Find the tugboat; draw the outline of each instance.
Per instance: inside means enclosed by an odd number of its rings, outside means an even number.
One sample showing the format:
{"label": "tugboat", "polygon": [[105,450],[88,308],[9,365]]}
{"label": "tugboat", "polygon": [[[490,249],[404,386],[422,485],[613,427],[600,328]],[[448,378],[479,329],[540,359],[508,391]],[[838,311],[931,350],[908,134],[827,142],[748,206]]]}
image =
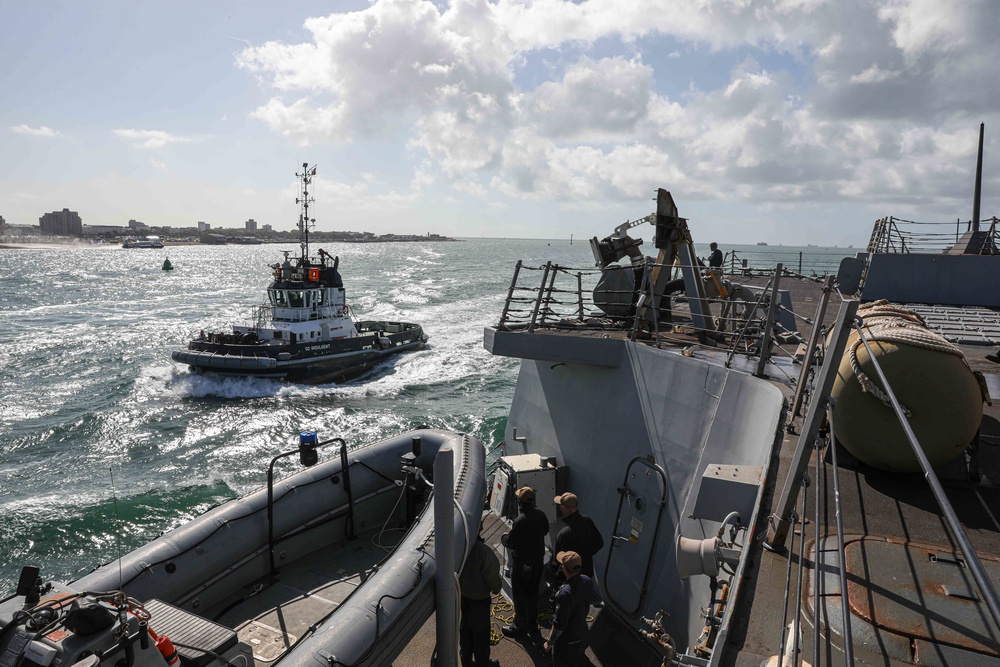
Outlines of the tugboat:
{"label": "tugboat", "polygon": [[315,221],[309,218],[310,186],[317,169],[305,163],[299,177],[300,196],[295,202],[301,206],[299,225],[301,255],[290,258],[291,251],[284,251],[284,261],[272,265],[273,279],[267,290],[267,302],[255,308],[248,324],[232,326],[232,332],[207,333],[203,330],[184,349],[172,352],[172,360],[188,365],[195,372],[210,372],[218,375],[260,377],[307,384],[341,382],[357,377],[390,355],[424,346],[427,338],[419,324],[385,321],[353,321],[339,269],[339,259],[319,248],[317,258],[310,257],[308,236],[309,228]]}

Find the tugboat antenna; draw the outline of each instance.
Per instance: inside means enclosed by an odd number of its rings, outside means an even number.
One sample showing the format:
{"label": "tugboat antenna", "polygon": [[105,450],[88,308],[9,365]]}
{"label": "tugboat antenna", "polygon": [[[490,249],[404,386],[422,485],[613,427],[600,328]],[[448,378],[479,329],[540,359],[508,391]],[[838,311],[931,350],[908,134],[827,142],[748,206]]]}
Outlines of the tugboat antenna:
{"label": "tugboat antenna", "polygon": [[316,201],[309,196],[308,188],[312,181],[312,178],[316,173],[317,166],[309,167],[308,163],[303,163],[303,172],[295,175],[301,179],[300,183],[301,195],[295,201],[302,206],[299,220],[301,255],[303,260],[308,260],[309,253],[308,244],[308,233],[310,224],[316,222],[308,217],[309,204]]}

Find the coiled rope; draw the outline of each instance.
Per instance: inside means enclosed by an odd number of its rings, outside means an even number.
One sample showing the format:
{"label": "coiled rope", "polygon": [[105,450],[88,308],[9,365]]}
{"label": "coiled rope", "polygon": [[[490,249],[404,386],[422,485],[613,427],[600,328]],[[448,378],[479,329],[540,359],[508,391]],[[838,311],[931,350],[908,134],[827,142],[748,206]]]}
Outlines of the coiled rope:
{"label": "coiled rope", "polygon": [[[968,369],[968,363],[962,350],[938,334],[928,329],[925,320],[916,312],[883,299],[859,307],[857,314],[863,321],[864,338],[870,343],[881,342],[896,344],[904,344],[960,357]],[[872,394],[886,405],[892,407],[888,395],[863,372],[857,357],[857,350],[864,344],[860,336],[848,350],[851,367],[863,392]],[[911,412],[906,406],[902,406],[907,417],[911,416]],[[984,394],[984,399],[989,401],[988,394]]]}

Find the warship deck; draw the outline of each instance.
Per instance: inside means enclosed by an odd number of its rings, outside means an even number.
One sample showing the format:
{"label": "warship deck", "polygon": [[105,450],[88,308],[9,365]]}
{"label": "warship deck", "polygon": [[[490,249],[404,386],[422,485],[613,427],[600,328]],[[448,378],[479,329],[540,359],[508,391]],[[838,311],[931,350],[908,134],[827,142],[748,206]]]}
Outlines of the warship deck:
{"label": "warship deck", "polygon": [[[634,641],[630,632],[619,624],[612,614],[603,612],[603,608],[591,607],[589,622],[591,630],[590,639],[591,644],[587,651],[587,658],[593,667],[610,667],[616,665],[652,665],[652,655]],[[508,638],[502,635],[500,628],[512,620],[513,610],[511,602],[500,595],[494,598],[491,623],[494,644],[491,653],[492,658],[498,660],[503,667],[547,667],[552,664],[548,655],[528,640]],[[425,667],[430,664],[436,643],[435,618],[433,614],[403,652],[393,663],[394,667]],[[501,550],[500,537],[509,530],[510,525],[490,511],[483,514],[483,528],[481,533],[486,543],[499,554]],[[547,636],[550,625],[549,619],[551,610],[547,609],[545,599],[539,599],[539,622],[543,635]]]}
{"label": "warship deck", "polygon": [[[846,539],[853,544],[847,556],[849,595],[855,665],[994,665],[1000,663],[1000,638],[923,476],[891,474],[864,465],[838,446],[839,504]],[[773,455],[748,567],[719,664],[733,666],[779,665],[778,654],[785,653],[785,664],[845,665],[835,520],[836,507],[830,447],[810,459],[808,476],[815,480],[795,504],[806,524],[796,523],[784,552],[767,551],[761,546],[795,452],[804,417],[789,419],[791,430],[777,433]],[[984,372],[994,405],[985,407],[976,456],[964,456],[937,470],[942,485],[991,579],[1000,583],[1000,399],[1000,364],[987,359],[1000,346],[1000,314],[994,311],[916,307],[930,322],[963,349],[972,370]],[[589,657],[591,665],[639,665],[649,657],[636,650],[642,642],[607,614],[594,609]],[[753,355],[734,355],[691,336],[683,303],[674,306],[673,330],[645,343],[746,372],[753,372],[757,363]],[[763,374],[784,392],[788,409],[802,364],[796,359],[800,341],[792,339],[780,344]],[[813,279],[782,279],[796,313],[813,319],[824,286]],[[535,649],[503,637],[491,653],[504,666],[548,665],[548,661]],[[536,334],[566,337],[565,356],[574,359],[573,338],[602,339],[627,337],[627,332],[611,329],[548,327]],[[394,664],[426,665],[434,646],[433,617]],[[494,547],[505,524],[489,515],[485,536]],[[833,295],[822,324],[830,326],[835,320],[840,300]],[[798,645],[789,633],[798,608],[802,611]],[[815,596],[818,585],[821,634],[815,634]],[[797,323],[800,337],[807,341],[812,325],[800,319]],[[767,283],[763,278],[733,279],[760,288]],[[819,573],[816,567],[816,537],[820,539]],[[799,661],[791,659],[797,646]]]}
{"label": "warship deck", "polygon": [[[1000,631],[994,626],[923,474],[891,474],[860,463],[838,444],[839,502],[845,537],[855,547],[847,553],[849,602],[855,664],[994,665],[1000,663]],[[806,518],[804,536],[798,523],[784,553],[773,553],[755,545],[759,567],[749,569],[721,665],[776,664],[783,637],[785,664],[793,664],[789,626],[794,618],[801,562],[803,619],[799,659],[805,664],[846,665],[836,545],[836,509],[830,448],[821,452],[818,471],[815,453],[807,469],[811,480],[803,509],[801,493],[796,507]],[[1000,582],[1000,366],[986,357],[997,353],[996,325],[1000,315],[996,311],[987,326],[959,324],[944,332],[962,349],[972,370],[984,372],[994,405],[985,406],[976,457],[964,456],[935,470],[953,507],[995,586]],[[777,471],[770,476],[756,534],[766,531],[768,518],[777,511],[778,498],[798,442],[797,435],[785,433],[776,444]],[[808,302],[819,299],[819,286],[809,281],[788,281],[796,309],[810,317]],[[978,309],[945,309],[914,305],[929,321],[928,312],[948,312],[954,321],[963,313],[974,322]],[[816,644],[814,600],[818,581],[821,636]],[[831,302],[824,324],[832,325],[838,304]],[[950,552],[954,557],[928,558],[927,553]],[[791,420],[796,433],[801,432],[802,417]],[[820,539],[818,576],[815,543]],[[964,326],[969,335],[952,335]],[[788,599],[786,617],[779,612]],[[982,337],[989,345],[970,342]]]}

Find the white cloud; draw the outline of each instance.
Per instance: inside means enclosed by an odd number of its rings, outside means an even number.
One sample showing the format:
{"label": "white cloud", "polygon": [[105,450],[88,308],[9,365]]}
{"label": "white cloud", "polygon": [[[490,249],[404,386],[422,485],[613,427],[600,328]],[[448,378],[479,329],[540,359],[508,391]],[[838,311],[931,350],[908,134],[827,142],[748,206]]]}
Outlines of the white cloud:
{"label": "white cloud", "polygon": [[[938,0],[884,0],[878,12],[879,18],[890,24],[894,43],[910,58],[916,57],[923,52],[936,50],[945,51],[961,50],[968,42],[968,36],[975,33],[976,8],[967,3],[943,3]],[[990,0],[978,4],[989,10]],[[997,28],[995,22],[991,29]]]}
{"label": "white cloud", "polygon": [[170,144],[188,142],[193,139],[177,136],[163,131],[157,130],[115,129],[114,134],[132,142],[133,147],[143,149],[156,149],[161,148]]}
{"label": "white cloud", "polygon": [[621,138],[629,136],[639,121],[646,116],[653,80],[653,69],[635,60],[630,61],[620,57],[608,58],[597,61],[585,57],[570,66],[561,81],[543,83],[526,99],[525,110],[528,122],[535,122],[544,135],[561,139],[570,138],[594,141],[606,140],[616,136]]}
{"label": "white cloud", "polygon": [[[819,201],[903,199],[908,192],[959,191],[954,161],[968,160],[972,120],[999,118],[1000,87],[988,85],[1000,50],[989,28],[1000,20],[1000,4],[967,0],[941,6],[934,0],[874,0],[870,3],[787,0],[748,2],[729,0],[620,2],[616,0],[456,0],[440,7],[427,0],[377,0],[364,10],[310,19],[304,25],[311,39],[298,45],[270,42],[241,51],[237,64],[255,75],[272,96],[253,115],[298,144],[338,143],[402,135],[415,166],[409,189],[414,193],[432,182],[472,196],[569,202],[635,199],[658,186],[670,186],[695,199],[741,199],[784,207],[791,201]],[[683,93],[667,95],[662,84],[678,65],[701,55],[732,64],[728,77],[697,80]]]}
{"label": "white cloud", "polygon": [[61,133],[46,126],[41,126],[34,128],[24,124],[17,126],[13,126],[9,129],[15,133],[30,136],[46,138],[53,138],[62,136]]}
{"label": "white cloud", "polygon": [[848,80],[852,83],[861,83],[868,84],[881,83],[890,80],[899,76],[899,72],[887,71],[880,69],[878,65],[873,65],[859,74],[851,76]]}
{"label": "white cloud", "polygon": [[168,170],[166,164],[161,161],[154,158],[150,158],[150,164],[156,169],[163,172],[167,172]]}

